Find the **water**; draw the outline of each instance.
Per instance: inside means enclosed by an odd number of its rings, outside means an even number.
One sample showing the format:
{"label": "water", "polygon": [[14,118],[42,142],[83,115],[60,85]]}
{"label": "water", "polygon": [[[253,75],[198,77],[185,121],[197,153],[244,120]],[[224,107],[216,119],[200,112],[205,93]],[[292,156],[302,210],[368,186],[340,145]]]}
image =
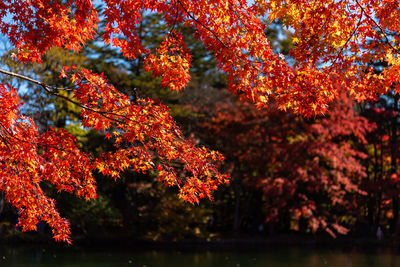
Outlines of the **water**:
{"label": "water", "polygon": [[387,250],[374,251],[369,253],[352,250],[348,252],[335,249],[268,248],[256,251],[237,251],[217,250],[195,251],[157,250],[130,249],[124,248],[80,249],[76,248],[60,249],[37,247],[0,247],[0,267],[13,267],[39,266],[44,267],[88,267],[123,266],[148,267],[229,267],[335,267],[400,267],[400,255],[394,254]]}

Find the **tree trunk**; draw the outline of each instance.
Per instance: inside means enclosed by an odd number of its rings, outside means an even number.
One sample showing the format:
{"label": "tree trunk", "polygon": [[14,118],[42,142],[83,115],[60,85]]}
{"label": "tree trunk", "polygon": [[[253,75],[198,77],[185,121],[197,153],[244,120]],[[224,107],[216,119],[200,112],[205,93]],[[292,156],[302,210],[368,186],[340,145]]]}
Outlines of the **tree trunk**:
{"label": "tree trunk", "polygon": [[[397,174],[397,157],[396,153],[397,149],[397,130],[398,106],[399,96],[398,94],[394,94],[393,99],[393,109],[396,115],[392,117],[392,126],[391,143],[390,141],[391,147],[391,174]],[[393,220],[391,226],[391,231],[396,239],[397,239],[399,219],[399,198],[397,194],[393,197]]]}

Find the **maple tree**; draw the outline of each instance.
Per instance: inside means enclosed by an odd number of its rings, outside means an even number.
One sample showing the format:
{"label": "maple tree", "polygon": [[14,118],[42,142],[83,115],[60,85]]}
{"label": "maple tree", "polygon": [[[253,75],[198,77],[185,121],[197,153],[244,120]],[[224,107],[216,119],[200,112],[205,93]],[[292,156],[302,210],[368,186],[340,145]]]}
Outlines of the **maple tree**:
{"label": "maple tree", "polygon": [[[218,67],[226,74],[230,91],[262,107],[273,103],[274,107],[307,116],[316,115],[326,111],[334,99],[342,97],[339,92],[343,90],[359,101],[373,99],[389,90],[398,88],[400,61],[398,57],[400,10],[396,1],[305,1],[257,0],[251,3],[244,0],[216,1],[197,0],[151,1],[146,0],[104,1],[104,11],[99,15],[91,0],[48,1],[42,0],[7,0],[0,3],[0,29],[16,49],[14,57],[23,62],[41,62],[41,58],[52,46],[78,51],[97,34],[101,34],[104,43],[118,48],[128,59],[135,60],[143,56],[145,67],[162,80],[162,85],[176,91],[183,89],[189,81],[191,55],[175,25],[180,24],[194,29],[194,37],[202,41],[218,62]],[[158,172],[159,180],[169,186],[179,186],[179,197],[193,203],[204,197],[210,198],[213,191],[228,178],[219,172],[214,163],[223,160],[219,153],[195,146],[183,136],[165,106],[153,100],[127,96],[107,82],[106,78],[82,67],[65,66],[60,73],[60,79],[67,79],[74,85],[70,88],[48,85],[23,75],[1,70],[1,73],[23,79],[41,86],[46,93],[74,104],[81,108],[81,125],[104,133],[115,144],[115,150],[103,154],[96,158],[81,151],[74,137],[61,128],[39,131],[34,121],[21,112],[18,90],[3,83],[0,87],[0,140],[1,188],[8,200],[19,209],[20,216],[19,225],[25,230],[35,229],[39,219],[48,222],[57,240],[69,241],[69,223],[58,214],[53,200],[45,196],[40,186],[41,180],[53,183],[57,188],[87,199],[94,198],[96,194],[93,171],[116,178],[127,168],[142,172],[153,170]],[[274,53],[264,33],[265,25],[261,19],[269,21],[279,20],[293,32],[293,47],[289,53],[295,64],[289,64],[283,55]],[[164,18],[166,33],[160,46],[155,48],[143,45],[137,32],[142,16],[141,11],[159,12]],[[388,64],[379,74],[369,68],[369,61],[387,60]],[[100,18],[104,23],[104,33],[97,29]]]}
{"label": "maple tree", "polygon": [[[366,170],[362,164],[368,155],[359,148],[367,144],[366,135],[374,129],[374,125],[353,111],[353,103],[343,92],[340,100],[332,104],[331,108],[327,114],[308,120],[280,111],[273,107],[259,111],[252,104],[240,102],[227,96],[218,101],[210,108],[198,108],[198,112],[204,112],[209,115],[199,123],[204,132],[212,131],[215,135],[204,137],[212,144],[227,156],[226,165],[232,180],[232,187],[239,182],[245,189],[235,197],[239,198],[247,192],[255,193],[258,188],[262,193],[261,205],[267,210],[263,212],[267,222],[278,222],[282,224],[291,224],[291,229],[298,229],[299,221],[307,222],[306,227],[314,232],[319,229],[323,229],[335,237],[335,232],[342,234],[348,232],[342,226],[341,215],[355,216],[358,206],[356,199],[367,194],[362,188],[362,180],[366,175]],[[241,215],[237,215],[238,225],[245,218]],[[251,201],[248,196],[243,202]]]}

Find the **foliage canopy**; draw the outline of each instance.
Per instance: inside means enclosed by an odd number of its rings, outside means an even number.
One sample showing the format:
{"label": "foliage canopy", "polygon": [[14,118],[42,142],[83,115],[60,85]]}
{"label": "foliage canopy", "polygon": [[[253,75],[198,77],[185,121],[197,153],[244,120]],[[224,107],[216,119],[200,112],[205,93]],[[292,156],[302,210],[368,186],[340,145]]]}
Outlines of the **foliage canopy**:
{"label": "foliage canopy", "polygon": [[[390,0],[379,1],[361,0],[350,1],[282,0],[259,0],[248,2],[244,0],[173,0],[169,1],[141,0],[105,0],[102,14],[95,9],[91,0],[48,1],[44,0],[5,0],[0,3],[0,29],[16,49],[15,58],[22,62],[40,62],[43,55],[52,47],[60,47],[77,52],[98,34],[104,43],[116,47],[129,59],[136,60],[143,58],[146,68],[161,79],[163,86],[180,92],[190,80],[191,56],[176,25],[180,24],[193,29],[195,39],[201,40],[206,48],[213,53],[220,69],[226,73],[229,90],[260,108],[267,106],[307,116],[317,115],[327,111],[329,104],[344,92],[359,101],[374,99],[392,89],[399,90],[400,68],[399,52],[400,10],[398,1]],[[16,89],[4,84],[0,84],[0,189],[20,213],[19,225],[25,230],[33,230],[41,219],[52,227],[55,239],[69,242],[69,224],[57,212],[54,202],[43,193],[39,183],[45,180],[55,185],[58,190],[70,192],[86,199],[97,197],[93,171],[116,178],[127,168],[140,172],[153,171],[158,173],[159,180],[168,186],[179,186],[179,197],[194,204],[204,197],[211,198],[212,191],[229,179],[220,173],[215,163],[223,159],[219,153],[194,145],[185,138],[170,115],[167,107],[151,99],[139,98],[136,93],[129,97],[107,82],[104,76],[78,66],[65,66],[60,73],[60,80],[67,79],[71,87],[52,86],[15,73],[2,72],[40,85],[47,94],[63,99],[80,107],[81,125],[103,133],[114,145],[114,150],[96,157],[82,152],[73,136],[62,129],[51,128],[40,132],[34,121],[20,111],[21,103]],[[159,47],[144,45],[138,33],[143,12],[159,12],[165,21],[165,35]],[[288,58],[273,51],[265,35],[265,24],[279,21],[292,32],[292,48]],[[370,67],[371,62],[388,61],[378,74]],[[101,31],[97,28],[101,21],[104,26]]]}

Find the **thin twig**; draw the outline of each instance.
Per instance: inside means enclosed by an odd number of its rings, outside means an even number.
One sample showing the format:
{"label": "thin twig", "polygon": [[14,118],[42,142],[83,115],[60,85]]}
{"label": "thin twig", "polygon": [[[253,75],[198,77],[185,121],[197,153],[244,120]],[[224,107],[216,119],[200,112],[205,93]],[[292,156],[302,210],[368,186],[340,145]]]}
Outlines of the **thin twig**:
{"label": "thin twig", "polygon": [[172,27],[172,28],[173,29],[169,30],[168,34],[174,31],[175,29],[176,23],[179,13],[179,6],[177,1],[176,6],[176,12],[174,20]]}
{"label": "thin twig", "polygon": [[[16,140],[20,142],[36,145],[46,147],[53,148],[60,151],[66,151],[63,149],[61,149],[52,144],[48,145],[49,144],[43,144],[38,142],[34,142],[21,139],[17,137],[13,134],[1,123],[0,124],[0,125],[4,130],[7,134]],[[1,136],[4,141],[6,141],[3,136]],[[11,150],[8,145],[7,145],[10,150],[11,152]]]}
{"label": "thin twig", "polygon": [[391,47],[394,52],[398,53],[400,51],[394,47],[388,37],[384,30],[381,27],[365,10],[363,6],[360,4],[358,0],[355,0],[355,1],[357,4],[365,14],[367,18],[375,24],[375,25],[379,30],[386,40],[386,43],[388,43],[390,47]]}
{"label": "thin twig", "polygon": [[329,68],[329,69],[326,73],[323,84],[324,84],[326,80],[332,69],[348,44],[353,37],[355,33],[356,33],[358,29],[361,24],[361,22],[363,15],[365,12],[366,11],[362,10],[360,16],[360,17],[357,24],[355,29],[353,31],[349,38],[348,38],[346,42],[341,48],[338,54],[337,55]]}
{"label": "thin twig", "polygon": [[8,143],[7,138],[6,140],[4,136],[0,134],[0,136],[3,142],[7,147],[10,152],[11,150],[11,149],[9,145],[9,141]]}
{"label": "thin twig", "polygon": [[219,37],[216,33],[207,26],[197,19],[191,14],[188,11],[185,7],[181,2],[182,1],[177,0],[177,1],[182,8],[188,16],[198,24],[200,25],[208,31],[212,33],[219,43],[220,42],[226,49],[230,49],[229,48]]}
{"label": "thin twig", "polygon": [[335,59],[330,67],[329,72],[328,70],[328,74],[333,67],[340,56],[341,55],[348,44],[353,37],[356,32],[361,24],[361,22],[363,15],[365,12],[366,11],[362,10],[360,16],[360,17],[356,26],[356,27],[350,36],[347,40],[346,42],[341,48]]}

